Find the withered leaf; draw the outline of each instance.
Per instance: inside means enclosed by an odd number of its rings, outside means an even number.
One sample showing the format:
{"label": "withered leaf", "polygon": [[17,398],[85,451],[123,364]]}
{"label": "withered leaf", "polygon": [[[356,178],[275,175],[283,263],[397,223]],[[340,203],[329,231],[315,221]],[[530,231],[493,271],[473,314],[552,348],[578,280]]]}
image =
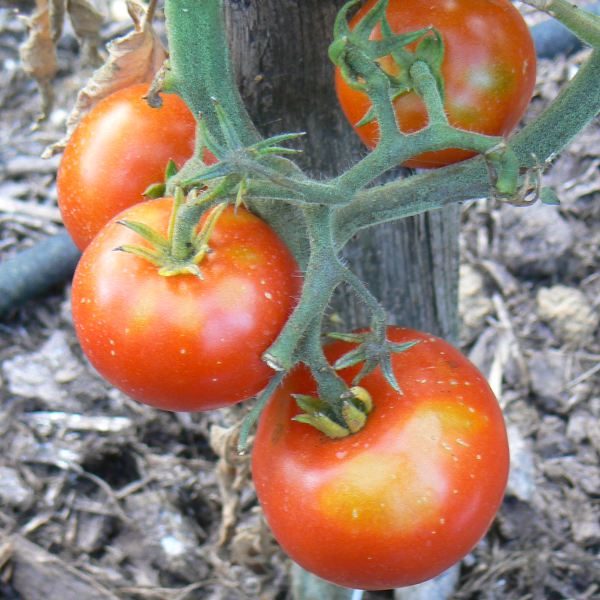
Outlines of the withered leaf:
{"label": "withered leaf", "polygon": [[103,98],[125,87],[142,82],[150,83],[165,61],[168,55],[160,39],[154,30],[150,21],[146,19],[146,8],[136,0],[127,0],[127,7],[134,24],[133,31],[111,42],[108,46],[108,57],[103,65],[97,69],[84,87],[79,93],[74,107],[67,121],[67,132],[63,139],[46,149],[43,156],[49,157],[62,151],[80,120]]}
{"label": "withered leaf", "polygon": [[29,76],[34,78],[39,88],[42,99],[41,113],[38,117],[38,122],[46,118],[52,106],[53,94],[51,83],[58,69],[55,46],[51,24],[50,9],[47,0],[37,0],[36,9],[32,16],[22,18],[28,30],[28,36],[25,42],[18,48],[23,69]]}
{"label": "withered leaf", "polygon": [[99,51],[99,47],[101,42],[100,31],[103,21],[103,17],[89,0],[67,0],[67,8],[73,28],[78,39],[80,40],[84,54],[89,62],[97,66],[101,64],[102,60]]}

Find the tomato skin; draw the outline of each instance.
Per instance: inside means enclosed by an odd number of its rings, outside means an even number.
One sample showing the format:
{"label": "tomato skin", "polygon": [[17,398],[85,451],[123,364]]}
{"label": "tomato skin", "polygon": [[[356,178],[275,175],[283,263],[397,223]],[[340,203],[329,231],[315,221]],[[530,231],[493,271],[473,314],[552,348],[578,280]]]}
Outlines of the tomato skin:
{"label": "tomato skin", "polygon": [[[227,208],[220,217],[209,242],[212,251],[200,264],[204,280],[192,275],[166,277],[159,275],[155,266],[143,259],[114,249],[127,244],[147,245],[140,237],[114,220],[105,226],[84,252],[75,273],[72,292],[72,307],[75,329],[84,353],[103,377],[130,396],[146,404],[171,411],[194,411],[211,409],[233,404],[253,396],[266,385],[273,373],[260,357],[275,339],[293,308],[299,294],[301,281],[295,260],[283,242],[267,224],[244,209]],[[143,222],[165,235],[173,199],[160,199],[137,204],[120,214],[118,218]]]}
{"label": "tomato skin", "polygon": [[[482,375],[461,353],[443,340],[418,331],[394,327],[388,328],[388,338],[396,342],[420,340],[414,347],[393,357],[393,368],[404,394],[394,392],[378,369],[360,382],[370,393],[375,404],[365,427],[356,434],[334,441],[310,426],[290,420],[299,411],[290,394],[315,394],[315,384],[305,367],[295,370],[269,402],[259,422],[253,450],[252,466],[257,495],[272,533],[291,558],[306,569],[335,584],[358,589],[387,589],[415,584],[438,575],[469,552],[487,530],[501,502],[507,481],[509,455],[504,421],[498,403]],[[335,342],[325,349],[331,362],[353,347],[346,342]],[[340,372],[349,383],[359,367],[352,367]]]}
{"label": "tomato skin", "polygon": [[[526,24],[520,14],[508,0],[390,0],[387,14],[392,30],[397,33],[414,31],[431,25],[441,33],[446,48],[442,71],[445,82],[445,108],[451,124],[458,128],[496,136],[507,136],[515,127],[525,112],[532,95],[536,77],[536,56],[534,44]],[[427,113],[422,100],[413,92],[395,99],[395,109],[400,128],[405,133],[412,133],[427,126]],[[337,95],[344,113],[351,124],[359,122],[369,110],[370,102],[366,94],[350,88],[337,68],[335,78]],[[424,153],[407,161],[404,165],[415,168],[435,168],[464,160],[473,156],[473,152],[457,149]],[[368,148],[375,148],[379,138],[378,124],[374,121],[355,130]],[[351,21],[351,28],[373,7],[377,0],[368,0]],[[381,62],[384,69],[390,70],[389,60]],[[377,30],[373,36],[381,37]]]}
{"label": "tomato skin", "polygon": [[[58,203],[65,226],[79,249],[83,250],[103,226],[113,217],[127,207],[144,200],[142,195],[149,185],[163,181],[167,164],[171,158],[179,168],[193,155],[196,123],[191,111],[180,97],[174,94],[161,94],[163,106],[157,109],[151,108],[143,98],[148,91],[148,84],[137,84],[120,90],[101,100],[81,121],[67,144],[57,174]],[[212,155],[206,155],[207,162],[214,162]]]}

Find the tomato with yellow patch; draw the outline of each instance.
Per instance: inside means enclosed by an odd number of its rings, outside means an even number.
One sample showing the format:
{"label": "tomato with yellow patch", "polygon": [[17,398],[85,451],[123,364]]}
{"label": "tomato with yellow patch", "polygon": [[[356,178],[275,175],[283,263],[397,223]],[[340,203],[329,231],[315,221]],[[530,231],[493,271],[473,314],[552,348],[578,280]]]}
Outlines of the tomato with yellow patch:
{"label": "tomato with yellow patch", "polygon": [[176,411],[206,410],[233,404],[255,395],[267,384],[273,372],[260,358],[276,338],[296,303],[302,280],[293,256],[284,243],[266,223],[245,209],[227,208],[219,218],[209,240],[210,252],[199,265],[203,279],[193,275],[162,276],[155,265],[138,256],[113,250],[128,245],[149,246],[140,236],[119,223],[116,219],[141,222],[166,236],[173,199],[160,199],[133,205],[104,227],[86,249],[78,265],[73,281],[72,307],[75,329],[82,348],[92,364],[105,379],[133,398],[159,408]]}
{"label": "tomato with yellow patch", "polygon": [[[302,567],[329,581],[345,587],[363,589],[385,589],[415,584],[436,576],[466,555],[487,531],[501,503],[507,480],[509,455],[503,417],[497,401],[482,374],[454,347],[433,335],[390,326],[387,337],[397,343],[417,341],[413,347],[392,357],[393,369],[403,393],[394,392],[378,368],[360,382],[372,396],[374,407],[363,430],[342,439],[331,439],[310,426],[291,420],[299,411],[291,394],[315,394],[315,383],[304,366],[294,371],[270,400],[260,420],[253,449],[253,477],[266,520],[283,549]],[[332,362],[351,349],[353,345],[338,341],[326,347],[326,354]],[[356,375],[359,365],[340,372],[348,383]]]}

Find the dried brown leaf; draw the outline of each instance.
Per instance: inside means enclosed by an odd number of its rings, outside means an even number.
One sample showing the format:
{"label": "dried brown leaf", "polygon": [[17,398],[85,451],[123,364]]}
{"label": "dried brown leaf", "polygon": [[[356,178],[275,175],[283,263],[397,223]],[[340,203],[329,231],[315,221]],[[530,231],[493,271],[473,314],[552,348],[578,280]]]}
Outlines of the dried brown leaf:
{"label": "dried brown leaf", "polygon": [[67,8],[74,31],[82,46],[83,51],[88,61],[95,65],[99,65],[103,62],[99,52],[99,47],[101,42],[100,31],[104,18],[97,10],[89,0],[67,0]]}
{"label": "dried brown leaf", "polygon": [[50,23],[52,39],[56,42],[61,37],[62,33],[66,8],[66,0],[50,0],[49,5],[49,11]]}
{"label": "dried brown leaf", "polygon": [[58,69],[55,45],[51,24],[50,10],[48,0],[37,0],[37,7],[32,16],[23,19],[28,30],[28,38],[21,46],[19,50],[22,67],[27,74],[35,79],[41,93],[42,103],[40,114],[37,118],[38,122],[44,120],[48,115],[51,109],[53,101],[53,93],[51,82]]}
{"label": "dried brown leaf", "polygon": [[85,86],[79,93],[74,107],[67,121],[67,133],[63,139],[46,149],[43,157],[49,157],[62,151],[80,121],[100,100],[121,89],[140,82],[151,82],[164,63],[168,55],[159,37],[154,30],[149,19],[146,19],[146,8],[136,0],[127,0],[127,7],[134,24],[134,30],[126,35],[111,42],[108,46],[108,59],[92,76]]}

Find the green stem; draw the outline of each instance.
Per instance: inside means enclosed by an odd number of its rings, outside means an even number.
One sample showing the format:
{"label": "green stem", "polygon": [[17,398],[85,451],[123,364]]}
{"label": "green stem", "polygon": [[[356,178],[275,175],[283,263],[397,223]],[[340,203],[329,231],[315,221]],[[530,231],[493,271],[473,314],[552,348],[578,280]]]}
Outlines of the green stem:
{"label": "green stem", "polygon": [[343,421],[342,414],[342,396],[348,389],[346,385],[328,362],[323,350],[323,346],[321,338],[322,314],[313,318],[306,331],[299,353],[300,359],[310,367],[312,375],[317,383],[319,398],[331,406],[335,415]]}
{"label": "green stem", "polygon": [[331,237],[331,209],[320,206],[311,206],[303,209],[310,243],[310,254],[306,270],[302,294],[299,302],[278,338],[262,357],[275,370],[289,370],[297,361],[297,351],[300,343],[315,315],[322,315],[326,309],[334,289],[343,279],[341,264],[333,249]]}
{"label": "green stem", "polygon": [[566,0],[524,0],[525,3],[547,13],[561,22],[576,35],[579,39],[597,49],[600,48],[600,18],[596,15],[587,11],[583,8],[578,8]]}
{"label": "green stem", "polygon": [[165,10],[170,56],[171,80],[175,88],[195,114],[202,114],[211,132],[218,140],[222,140],[222,133],[219,127],[212,99],[216,98],[223,108],[244,144],[249,145],[258,141],[260,137],[245,109],[236,85],[227,42],[222,0],[165,0]]}
{"label": "green stem", "polygon": [[387,171],[421,153],[445,149],[450,147],[471,150],[483,154],[503,141],[502,137],[493,137],[457,129],[442,123],[434,123],[415,133],[398,137],[392,142],[385,145],[379,144],[376,149],[342,175],[332,182],[346,191],[348,201],[346,205],[351,204],[357,191],[366,186]]}
{"label": "green stem", "polygon": [[171,253],[173,258],[179,261],[183,261],[193,256],[194,252],[192,243],[199,220],[203,213],[206,209],[206,205],[186,204],[179,205],[173,224],[171,247]]}
{"label": "green stem", "polygon": [[[335,215],[335,239],[338,248],[344,245],[359,229],[441,208],[446,205],[488,195],[490,182],[483,158],[479,157],[468,161],[380,186],[358,193],[350,204],[339,209]],[[595,51],[573,79],[563,89],[557,98],[539,118],[532,122],[509,141],[521,165],[531,167],[552,159],[582,130],[596,117],[600,109],[600,51]]]}
{"label": "green stem", "polygon": [[417,91],[425,104],[428,115],[428,120],[431,125],[437,124],[448,125],[448,120],[445,111],[442,97],[441,97],[437,83],[428,65],[423,60],[418,60],[411,66],[410,73]]}
{"label": "green stem", "polygon": [[386,312],[379,302],[366,286],[364,282],[352,271],[347,267],[344,272],[344,279],[352,288],[357,295],[372,312],[371,328],[377,337],[377,339],[381,341],[385,340],[385,334],[387,319]]}

